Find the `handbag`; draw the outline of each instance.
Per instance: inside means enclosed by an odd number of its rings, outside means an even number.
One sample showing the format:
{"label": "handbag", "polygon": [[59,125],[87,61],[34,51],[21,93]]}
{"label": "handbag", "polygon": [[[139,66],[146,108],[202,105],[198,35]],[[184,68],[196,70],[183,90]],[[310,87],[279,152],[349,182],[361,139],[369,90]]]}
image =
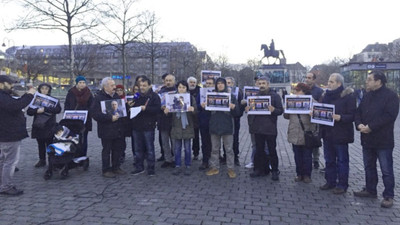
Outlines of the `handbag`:
{"label": "handbag", "polygon": [[41,114],[36,114],[36,116],[32,124],[33,129],[34,128],[38,128],[40,129],[44,128],[51,117],[52,116],[46,113],[39,113]]}
{"label": "handbag", "polygon": [[300,124],[304,133],[305,145],[305,147],[310,148],[317,148],[322,146],[321,138],[320,138],[319,134],[318,125],[315,130],[316,131],[305,131],[304,125],[303,122],[302,122],[299,114],[297,114]]}

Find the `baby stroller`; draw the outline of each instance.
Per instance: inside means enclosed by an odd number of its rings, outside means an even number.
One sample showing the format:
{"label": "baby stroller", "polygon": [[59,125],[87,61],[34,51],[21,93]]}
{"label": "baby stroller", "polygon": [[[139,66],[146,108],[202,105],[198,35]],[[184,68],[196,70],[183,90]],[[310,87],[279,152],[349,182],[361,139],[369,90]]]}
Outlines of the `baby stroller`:
{"label": "baby stroller", "polygon": [[61,179],[65,179],[68,175],[69,169],[74,168],[79,166],[83,167],[83,171],[87,171],[89,166],[89,157],[83,156],[82,152],[83,134],[85,130],[85,126],[83,121],[79,120],[67,119],[62,119],[56,127],[55,132],[54,143],[49,145],[47,148],[48,160],[48,168],[44,175],[44,179],[47,180],[51,178],[53,174],[53,169],[60,169],[60,173]]}

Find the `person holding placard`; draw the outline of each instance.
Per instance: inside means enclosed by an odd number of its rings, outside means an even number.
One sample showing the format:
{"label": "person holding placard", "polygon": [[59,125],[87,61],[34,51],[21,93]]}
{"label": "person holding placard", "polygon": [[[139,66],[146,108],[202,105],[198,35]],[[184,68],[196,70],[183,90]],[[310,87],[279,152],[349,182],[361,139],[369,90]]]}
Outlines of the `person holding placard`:
{"label": "person holding placard", "polygon": [[[90,90],[87,86],[85,76],[80,75],[75,78],[76,85],[69,90],[66,97],[64,105],[64,110],[85,110],[89,111],[90,106],[93,102],[93,96]],[[88,132],[92,130],[92,118],[90,113],[88,113],[85,125],[85,130],[82,137],[82,152],[83,156],[87,156],[88,142]]]}
{"label": "person holding placard", "polygon": [[[212,149],[210,161],[210,169],[206,173],[207,177],[208,176],[219,174],[219,170],[220,164],[219,160],[221,145],[221,139],[222,139],[226,152],[227,161],[228,175],[231,178],[236,178],[236,174],[234,170],[234,164],[233,141],[233,136],[234,130],[233,117],[238,115],[240,111],[238,104],[235,97],[231,93],[231,102],[229,103],[229,107],[230,111],[211,111],[209,127],[211,138]],[[215,91],[218,92],[229,93],[225,79],[221,77],[216,80]],[[205,103],[202,103],[202,107],[205,108]]]}
{"label": "person holding placard", "polygon": [[354,142],[354,128],[353,124],[356,107],[356,100],[353,94],[353,88],[344,88],[344,79],[342,75],[338,73],[334,73],[330,75],[328,82],[328,89],[323,97],[322,103],[325,103],[335,105],[335,111],[332,116],[334,120],[334,126],[320,125],[321,135],[323,139],[324,156],[326,164],[325,171],[325,175],[326,183],[319,188],[322,190],[329,190],[333,189],[333,194],[342,194],[346,193],[348,187],[349,165],[349,159],[348,144]]}
{"label": "person holding placard", "polygon": [[[312,148],[305,147],[305,142],[304,131],[311,131],[315,130],[318,125],[310,122],[310,114],[288,114],[284,113],[284,118],[289,120],[288,131],[287,135],[288,141],[292,145],[296,167],[296,176],[294,180],[296,182],[302,181],[305,183],[311,183],[312,161]],[[310,88],[304,83],[298,83],[294,89],[294,95],[306,95],[310,94]]]}
{"label": "person holding placard", "polygon": [[[44,167],[46,164],[46,147],[52,143],[53,137],[53,129],[56,125],[56,114],[61,113],[61,107],[58,101],[55,107],[41,107],[35,108],[29,107],[27,110],[27,114],[30,116],[34,116],[32,126],[32,130],[31,137],[36,139],[38,144],[39,160],[35,165],[36,168],[40,167]],[[39,84],[38,91],[40,93],[51,97],[51,92],[52,88],[49,84],[45,83]]]}
{"label": "person holding placard", "polygon": [[[199,128],[199,122],[197,116],[197,114],[195,114],[194,123],[194,133],[195,135],[192,141],[193,160],[198,160],[199,158],[198,159],[200,148]],[[197,99],[197,97],[200,93],[200,87],[197,83],[197,79],[194,77],[192,76],[187,79],[187,82],[189,86],[189,91],[191,96],[195,98],[193,99]]]}
{"label": "person holding placard", "polygon": [[[256,146],[256,150],[254,158],[254,172],[250,174],[250,177],[258,177],[267,175],[267,172],[269,172],[269,166],[271,164],[272,180],[277,181],[279,180],[279,161],[276,149],[277,127],[277,117],[283,113],[282,101],[280,97],[277,93],[270,89],[269,85],[269,81],[267,77],[259,77],[258,81],[259,89],[258,96],[271,96],[271,104],[267,107],[271,113],[270,115],[255,115],[249,118],[249,122],[253,125],[250,128],[250,133],[254,134],[255,138]],[[269,154],[268,157],[265,151],[265,146],[267,142]],[[249,106],[246,106],[246,112],[250,111],[249,110]]]}

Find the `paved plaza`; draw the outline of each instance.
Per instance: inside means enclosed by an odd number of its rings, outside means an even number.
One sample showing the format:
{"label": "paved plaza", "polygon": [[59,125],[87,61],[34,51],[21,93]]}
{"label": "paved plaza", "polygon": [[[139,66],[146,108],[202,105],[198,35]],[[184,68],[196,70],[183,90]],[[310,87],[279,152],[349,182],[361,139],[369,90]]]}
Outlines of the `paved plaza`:
{"label": "paved plaza", "polygon": [[[204,172],[197,170],[202,161],[193,161],[192,176],[174,176],[171,169],[160,169],[161,162],[156,164],[156,176],[150,177],[145,173],[135,176],[128,174],[113,179],[101,177],[101,143],[97,137],[96,122],[94,122],[94,131],[89,133],[89,147],[88,154],[91,163],[88,171],[84,171],[80,168],[70,170],[70,176],[65,180],[60,179],[56,172],[52,179],[47,181],[42,178],[46,168],[34,168],[38,155],[37,145],[34,139],[25,139],[22,144],[19,166],[20,171],[15,174],[15,181],[18,187],[24,189],[24,194],[16,197],[0,196],[0,224],[65,224],[69,225],[90,224],[176,224],[218,225],[223,224],[352,224],[400,224],[400,202],[396,201],[392,209],[380,208],[381,193],[384,189],[380,178],[378,187],[379,197],[375,199],[354,198],[353,191],[361,189],[364,184],[364,175],[359,133],[356,131],[356,142],[350,145],[350,186],[346,194],[338,196],[326,191],[320,191],[318,187],[324,183],[324,175],[319,171],[312,171],[312,183],[308,184],[294,182],[295,166],[291,145],[286,141],[288,121],[279,116],[277,150],[279,155],[280,181],[276,182],[272,181],[270,176],[259,178],[249,178],[250,170],[243,167],[250,161],[251,151],[251,143],[247,125],[247,119],[244,115],[241,122],[240,139],[240,159],[241,167],[235,167],[239,177],[229,180],[226,167],[222,165],[220,175],[207,177]],[[398,117],[395,128],[396,144],[394,152],[394,165],[395,175],[399,179],[400,165],[400,120]],[[129,173],[133,170],[130,142],[128,138],[127,159],[121,168]],[[398,184],[395,190],[395,198],[400,199]],[[156,140],[156,157],[160,156],[158,142]],[[32,124],[32,118],[28,118],[28,126]]]}

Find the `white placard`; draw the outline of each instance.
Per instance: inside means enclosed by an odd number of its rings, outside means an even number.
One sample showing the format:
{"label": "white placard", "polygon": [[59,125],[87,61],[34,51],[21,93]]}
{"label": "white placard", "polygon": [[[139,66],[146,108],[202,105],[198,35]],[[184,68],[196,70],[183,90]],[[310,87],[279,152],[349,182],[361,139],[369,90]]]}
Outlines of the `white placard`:
{"label": "white placard", "polygon": [[58,99],[52,97],[47,95],[42,94],[38,92],[36,92],[29,106],[29,107],[34,109],[43,107],[46,108],[52,108],[56,107],[57,103],[58,103]]}
{"label": "white placard", "polygon": [[204,109],[211,111],[230,111],[230,109],[229,105],[231,101],[231,94],[229,93],[209,92],[206,95],[206,108]]}
{"label": "white placard", "polygon": [[127,115],[125,101],[124,99],[113,99],[111,100],[101,101],[101,109],[103,114],[118,115],[120,116],[118,117],[126,117]]}
{"label": "white placard", "polygon": [[189,107],[191,106],[190,97],[190,93],[181,93],[183,94],[177,93],[173,93],[175,94],[167,94],[166,97],[166,108],[170,109],[169,110],[169,112],[187,112]]}
{"label": "white placard", "polygon": [[335,105],[329,104],[317,103],[313,103],[312,106],[312,111],[311,122],[314,123],[326,125],[330,126],[334,126],[334,121],[333,116],[335,112]]}
{"label": "white placard", "polygon": [[130,119],[131,119],[137,116],[141,111],[141,106],[137,106],[139,107],[134,107],[130,108]]}
{"label": "white placard", "polygon": [[205,83],[207,79],[212,78],[214,79],[214,81],[219,77],[221,77],[221,71],[214,71],[206,70],[202,70],[201,73],[201,82],[204,84]]}
{"label": "white placard", "polygon": [[309,114],[311,110],[312,99],[312,95],[286,95],[285,98],[285,105],[284,103],[285,110],[284,112],[288,114]]}
{"label": "white placard", "polygon": [[253,86],[244,86],[243,93],[243,99],[245,99],[247,100],[248,95],[249,96],[257,96],[259,91],[259,87]]}
{"label": "white placard", "polygon": [[200,96],[200,104],[203,103],[207,102],[206,101],[206,94],[209,92],[213,92],[215,88],[213,87],[205,88],[204,86],[202,89],[201,87],[199,92]]}
{"label": "white placard", "polygon": [[67,110],[64,112],[63,119],[81,120],[82,120],[84,124],[85,124],[87,120],[88,112],[87,110]]}
{"label": "white placard", "polygon": [[248,115],[271,115],[271,112],[270,112],[268,107],[271,103],[271,96],[248,96],[247,100],[247,104],[249,107]]}

